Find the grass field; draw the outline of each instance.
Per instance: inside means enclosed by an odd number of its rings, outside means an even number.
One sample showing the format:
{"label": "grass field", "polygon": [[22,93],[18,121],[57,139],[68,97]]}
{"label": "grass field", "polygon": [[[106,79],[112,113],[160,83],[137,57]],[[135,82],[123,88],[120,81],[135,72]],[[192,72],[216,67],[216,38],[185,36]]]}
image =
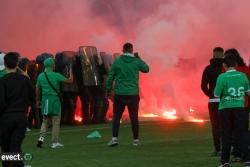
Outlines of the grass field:
{"label": "grass field", "polygon": [[[212,158],[208,156],[213,149],[211,142],[210,127],[209,123],[205,123],[201,124],[197,123],[171,122],[142,122],[140,126],[140,136],[142,145],[138,147],[132,146],[132,136],[130,124],[122,124],[120,131],[119,146],[112,148],[107,147],[107,143],[111,137],[111,124],[94,125],[71,127],[66,127],[62,128],[60,138],[62,143],[64,144],[64,148],[56,149],[50,149],[50,134],[48,134],[47,140],[42,149],[35,148],[35,146],[38,135],[38,130],[33,130],[27,133],[23,146],[23,152],[27,152],[32,153],[33,159],[31,163],[32,167],[202,167],[214,167],[219,165],[219,158]],[[87,139],[86,137],[92,130],[97,130],[101,133],[102,137],[101,139]],[[240,164],[233,164],[232,167],[243,166]]]}

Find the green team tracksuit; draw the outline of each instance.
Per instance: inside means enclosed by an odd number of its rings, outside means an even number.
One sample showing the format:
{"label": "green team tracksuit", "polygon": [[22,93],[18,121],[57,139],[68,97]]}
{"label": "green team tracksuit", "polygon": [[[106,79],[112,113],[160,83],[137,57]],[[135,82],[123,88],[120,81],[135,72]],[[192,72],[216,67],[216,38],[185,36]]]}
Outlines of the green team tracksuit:
{"label": "green team tracksuit", "polygon": [[239,143],[240,150],[244,156],[244,161],[250,161],[250,156],[246,139],[246,131],[247,133],[245,122],[246,124],[245,117],[244,104],[244,100],[245,92],[249,91],[249,83],[247,77],[244,73],[239,72],[235,70],[229,70],[218,77],[214,93],[215,97],[220,97],[219,111],[219,115],[221,127],[222,141],[222,147],[221,164],[229,163],[230,159],[230,155],[232,139],[232,133],[234,132],[238,145]]}

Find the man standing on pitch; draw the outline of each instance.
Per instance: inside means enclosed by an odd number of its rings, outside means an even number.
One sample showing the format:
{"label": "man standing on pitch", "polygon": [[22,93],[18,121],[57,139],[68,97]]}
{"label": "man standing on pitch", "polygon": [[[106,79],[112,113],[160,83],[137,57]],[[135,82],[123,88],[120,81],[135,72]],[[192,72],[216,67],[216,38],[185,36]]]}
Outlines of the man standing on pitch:
{"label": "man standing on pitch", "polygon": [[[26,115],[28,110],[29,103],[35,101],[35,92],[30,81],[28,77],[18,73],[17,70],[18,60],[20,56],[19,53],[13,52],[8,52],[4,58],[4,62],[6,73],[0,80],[0,117],[1,137],[2,153],[6,153],[8,154],[12,153],[20,155],[22,151],[21,150],[22,143],[25,137],[26,127],[27,123],[27,119]],[[2,161],[3,167],[11,166],[20,167],[24,165],[22,161]]]}
{"label": "man standing on pitch", "polygon": [[70,69],[70,75],[68,79],[66,78],[62,75],[53,71],[55,64],[54,59],[50,58],[49,58],[44,61],[45,72],[41,73],[38,77],[36,85],[37,105],[41,105],[43,116],[43,122],[41,127],[40,134],[37,144],[37,147],[41,148],[43,143],[44,143],[46,133],[48,128],[49,122],[52,122],[52,143],[51,148],[59,148],[64,146],[59,142],[59,141],[60,119],[61,121],[61,106],[60,83],[64,82],[68,83],[72,83],[73,81],[73,76],[71,67]]}
{"label": "man standing on pitch", "polygon": [[220,142],[221,138],[220,131],[220,125],[219,121],[218,108],[220,100],[219,98],[214,97],[213,93],[216,83],[218,76],[222,73],[223,69],[222,65],[223,61],[223,54],[224,50],[220,47],[216,47],[213,51],[213,57],[210,61],[210,65],[209,65],[205,68],[203,72],[202,79],[201,87],[204,94],[209,97],[208,105],[209,113],[212,129],[212,133],[214,145],[214,152],[212,152],[210,156],[220,156],[221,146]]}
{"label": "man standing on pitch", "polygon": [[148,73],[149,71],[149,66],[139,57],[137,53],[133,54],[133,46],[130,42],[123,45],[123,54],[118,58],[114,62],[108,75],[106,83],[106,92],[108,97],[110,94],[114,80],[115,82],[114,91],[115,97],[114,95],[113,113],[113,117],[112,130],[113,136],[112,140],[107,145],[111,147],[118,145],[118,135],[120,124],[120,120],[124,111],[125,107],[127,106],[132,125],[133,137],[134,137],[133,144],[134,146],[138,146],[140,144],[139,137],[139,128],[138,113],[140,97],[139,96],[139,87],[138,83],[139,79],[139,72]]}

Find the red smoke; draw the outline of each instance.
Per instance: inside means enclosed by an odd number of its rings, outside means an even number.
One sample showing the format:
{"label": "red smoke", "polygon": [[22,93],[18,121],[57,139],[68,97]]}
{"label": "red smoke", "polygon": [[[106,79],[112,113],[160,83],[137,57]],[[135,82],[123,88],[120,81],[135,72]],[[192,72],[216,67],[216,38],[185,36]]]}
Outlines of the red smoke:
{"label": "red smoke", "polygon": [[123,43],[130,40],[135,46],[135,50],[139,52],[142,58],[150,64],[151,69],[150,74],[141,75],[141,111],[143,112],[159,114],[166,110],[176,109],[177,114],[185,118],[190,115],[189,111],[190,107],[200,114],[207,112],[207,98],[201,93],[200,86],[201,74],[203,69],[211,57],[212,49],[216,46],[221,46],[226,49],[232,47],[237,48],[244,58],[248,59],[250,38],[250,32],[249,11],[250,1],[246,0],[241,0],[237,1],[231,0],[217,0],[203,1],[191,0],[187,1],[183,0],[176,1],[172,0],[156,0],[152,1],[146,0],[71,0],[35,0],[0,0],[0,19],[1,23],[0,36],[0,50],[5,51],[18,51],[24,56],[32,58],[45,51],[54,53],[58,51],[67,50],[77,50],[79,45],[93,45],[98,47],[99,51],[114,52],[120,52]]}

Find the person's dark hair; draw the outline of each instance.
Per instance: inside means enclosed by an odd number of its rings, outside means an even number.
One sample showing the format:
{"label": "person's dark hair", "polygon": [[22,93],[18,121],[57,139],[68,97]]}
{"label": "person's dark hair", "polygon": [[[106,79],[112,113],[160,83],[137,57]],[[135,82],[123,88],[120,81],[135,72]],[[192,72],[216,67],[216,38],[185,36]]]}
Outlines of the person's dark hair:
{"label": "person's dark hair", "polygon": [[6,54],[4,58],[4,62],[6,67],[11,69],[16,68],[18,64],[18,60],[20,56],[20,54],[16,52],[10,52]]}
{"label": "person's dark hair", "polygon": [[23,59],[22,57],[18,64],[19,68],[23,70],[24,71],[26,71],[28,67],[29,59],[25,57]]}
{"label": "person's dark hair", "polygon": [[133,50],[133,45],[130,43],[125,43],[123,46],[123,50],[124,52],[128,52],[132,50]]}
{"label": "person's dark hair", "polygon": [[228,67],[235,67],[237,64],[235,57],[233,54],[227,54],[226,56],[225,54],[224,61],[224,62],[227,66]]}
{"label": "person's dark hair", "polygon": [[42,63],[48,58],[53,58],[53,55],[49,53],[45,53],[47,52],[43,53],[37,56],[36,59],[36,63],[40,64],[44,64]]}
{"label": "person's dark hair", "polygon": [[224,54],[225,55],[233,55],[238,66],[246,66],[246,63],[245,63],[243,58],[242,58],[237,50],[233,48],[227,50],[226,51]]}
{"label": "person's dark hair", "polygon": [[213,52],[222,52],[223,54],[224,50],[222,47],[215,47],[213,50]]}

